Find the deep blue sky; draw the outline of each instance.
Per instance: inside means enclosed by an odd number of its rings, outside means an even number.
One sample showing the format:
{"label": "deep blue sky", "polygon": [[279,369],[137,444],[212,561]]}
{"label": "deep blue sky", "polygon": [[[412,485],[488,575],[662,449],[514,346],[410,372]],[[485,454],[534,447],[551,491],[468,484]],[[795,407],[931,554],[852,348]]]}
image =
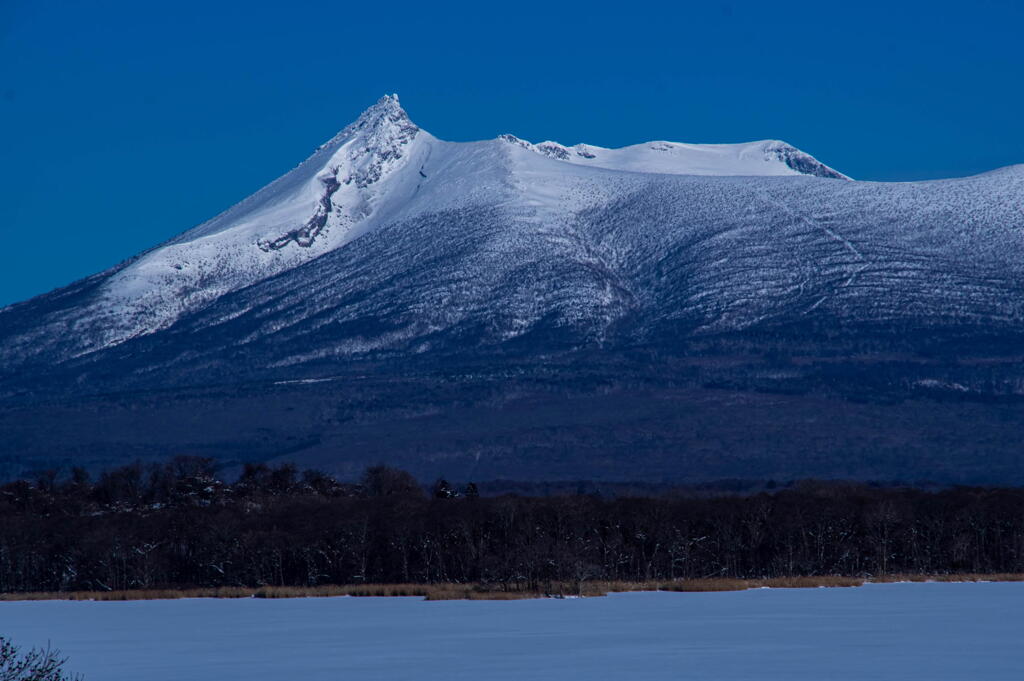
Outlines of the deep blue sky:
{"label": "deep blue sky", "polygon": [[1024,2],[793,2],[609,3],[607,10],[592,2],[436,3],[302,1],[264,2],[52,2],[0,0],[0,305],[29,297],[95,272],[207,219],[292,167],[385,92],[397,91],[414,121],[443,140],[473,140],[510,132],[528,139],[617,146],[652,139],[698,142],[733,142],[782,138],[857,179],[902,180],[962,176],[1024,161],[1024,51],[1021,47]]}

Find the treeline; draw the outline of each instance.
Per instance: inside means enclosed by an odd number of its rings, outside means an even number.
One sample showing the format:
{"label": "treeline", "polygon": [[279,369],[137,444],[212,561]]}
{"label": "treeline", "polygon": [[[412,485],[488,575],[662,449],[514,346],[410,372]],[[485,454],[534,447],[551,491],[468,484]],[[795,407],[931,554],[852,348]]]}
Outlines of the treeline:
{"label": "treeline", "polygon": [[0,588],[1,592],[152,589],[233,586],[306,586],[363,583],[481,583],[496,589],[542,589],[545,583],[596,580],[647,581],[710,577],[755,578],[798,576],[1024,572],[1024,489],[960,488],[932,492],[906,488],[876,488],[855,484],[804,482],[771,492],[717,497],[673,496],[604,498],[594,495],[480,497],[473,486],[462,487],[441,481],[426,489],[404,471],[381,466],[368,469],[359,484],[345,484],[319,472],[251,465],[231,484],[217,479],[210,459],[180,458],[165,465],[134,465],[107,472],[94,481],[81,469],[64,478],[51,473],[0,487]]}

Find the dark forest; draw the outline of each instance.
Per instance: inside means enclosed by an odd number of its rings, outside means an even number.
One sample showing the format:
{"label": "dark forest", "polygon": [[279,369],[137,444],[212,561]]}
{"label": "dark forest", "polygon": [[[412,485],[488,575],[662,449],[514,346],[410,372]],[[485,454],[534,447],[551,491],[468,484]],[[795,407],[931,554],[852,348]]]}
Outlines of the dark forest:
{"label": "dark forest", "polygon": [[211,459],[184,457],[163,465],[132,465],[105,472],[94,481],[80,468],[63,477],[51,472],[0,487],[0,592],[166,589],[230,586],[301,586],[372,583],[473,583],[497,590],[542,589],[545,582],[630,581],[842,575],[851,576],[1024,572],[1024,489],[962,487],[933,490],[805,480],[754,493],[699,493],[679,490],[644,496],[582,494],[481,496],[475,485],[452,485],[442,480],[425,488],[408,473],[384,466],[369,467],[359,484],[343,483],[316,471],[299,472],[292,466],[249,465],[235,482],[218,481]]}

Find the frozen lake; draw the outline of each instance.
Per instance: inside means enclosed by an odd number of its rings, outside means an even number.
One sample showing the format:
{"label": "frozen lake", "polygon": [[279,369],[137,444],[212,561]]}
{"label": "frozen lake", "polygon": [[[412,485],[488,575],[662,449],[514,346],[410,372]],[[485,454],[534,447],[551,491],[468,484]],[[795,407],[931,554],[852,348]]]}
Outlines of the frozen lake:
{"label": "frozen lake", "polygon": [[1024,583],[977,584],[890,584],[841,589],[763,590],[721,593],[649,593],[613,595],[605,598],[495,602],[428,602],[407,598],[340,598],[277,600],[191,600],[128,602],[0,602],[0,632],[24,646],[52,644],[70,657],[69,669],[84,673],[87,681],[438,680],[473,679],[530,681],[583,679],[666,680],[885,679],[1024,680]]}

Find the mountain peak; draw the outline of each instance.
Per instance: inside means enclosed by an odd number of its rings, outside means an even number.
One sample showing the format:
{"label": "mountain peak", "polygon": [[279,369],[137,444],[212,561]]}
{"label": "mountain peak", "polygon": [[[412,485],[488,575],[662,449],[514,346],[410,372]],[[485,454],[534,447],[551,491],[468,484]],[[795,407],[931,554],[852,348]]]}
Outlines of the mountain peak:
{"label": "mountain peak", "polygon": [[361,188],[374,183],[390,168],[394,166],[405,154],[406,148],[416,137],[420,130],[410,119],[400,104],[397,93],[383,96],[372,106],[362,113],[358,119],[341,134],[343,143],[353,142],[346,153],[344,160],[334,159],[334,163],[349,166],[349,175],[345,178],[339,178],[345,185],[353,182]]}
{"label": "mountain peak", "polygon": [[412,139],[420,129],[411,120],[401,105],[397,94],[385,94],[374,104],[362,112],[356,120],[347,126],[320,148],[335,147],[350,141],[358,135],[362,135],[368,139],[395,138]]}
{"label": "mountain peak", "polygon": [[396,94],[384,94],[376,103],[365,110],[357,120],[357,122],[372,123],[376,122],[383,118],[401,118],[408,119],[408,115],[401,106],[398,95]]}
{"label": "mountain peak", "polygon": [[369,130],[373,131],[382,129],[398,130],[407,134],[414,134],[419,129],[410,119],[408,115],[401,105],[397,94],[385,94],[376,103],[365,110],[349,128],[353,131]]}
{"label": "mountain peak", "polygon": [[[321,233],[331,225],[348,227],[368,217],[373,211],[370,200],[375,191],[365,191],[401,166],[420,130],[401,107],[397,94],[383,96],[307,161],[315,172],[312,178],[302,173],[309,191],[303,191],[297,205],[306,206],[310,195],[316,199],[311,216],[301,209],[302,222],[298,225],[287,224],[288,230],[258,239],[257,246],[265,252],[281,250],[293,243],[301,247],[310,247]],[[326,159],[320,156],[322,152],[329,155]]]}

